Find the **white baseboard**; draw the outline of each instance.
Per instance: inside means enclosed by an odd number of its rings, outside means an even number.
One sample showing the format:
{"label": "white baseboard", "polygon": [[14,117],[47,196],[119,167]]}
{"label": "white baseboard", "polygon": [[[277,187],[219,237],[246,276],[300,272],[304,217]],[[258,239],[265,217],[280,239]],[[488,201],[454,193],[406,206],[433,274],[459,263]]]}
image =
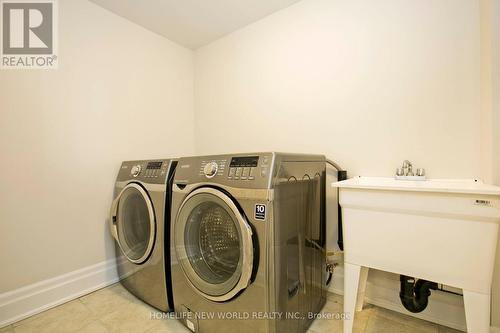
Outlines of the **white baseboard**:
{"label": "white baseboard", "polygon": [[[408,311],[402,306],[399,297],[399,280],[398,276],[388,273],[374,270],[370,270],[369,276],[365,293],[365,302],[397,312],[459,330],[466,332],[465,312],[463,305],[463,297],[438,291],[433,293],[429,300],[429,304],[427,309],[421,313],[415,314]],[[339,266],[336,270],[330,285],[329,291],[337,294],[343,295],[343,267]]]}
{"label": "white baseboard", "polygon": [[119,281],[116,268],[116,260],[112,259],[65,274],[11,291],[0,294],[0,328],[69,301]]}

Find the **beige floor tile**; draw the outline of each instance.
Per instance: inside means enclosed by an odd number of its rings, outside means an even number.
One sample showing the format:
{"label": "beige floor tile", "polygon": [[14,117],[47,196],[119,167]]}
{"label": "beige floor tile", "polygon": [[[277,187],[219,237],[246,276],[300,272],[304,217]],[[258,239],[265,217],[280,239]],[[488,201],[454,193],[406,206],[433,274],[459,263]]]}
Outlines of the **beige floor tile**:
{"label": "beige floor tile", "polygon": [[456,330],[455,329],[443,326],[438,326],[438,332],[441,333],[463,333],[462,331]]}
{"label": "beige floor tile", "polygon": [[151,328],[157,324],[157,320],[152,318],[152,314],[155,310],[144,304],[134,302],[134,303],[123,304],[114,309],[113,311],[108,314],[103,316],[99,319],[109,332],[144,332]]}
{"label": "beige floor tile", "polygon": [[133,295],[129,294],[131,293],[126,289],[125,288],[122,284],[118,282],[106,288],[106,289],[110,289],[119,294],[125,294],[133,296]]}
{"label": "beige floor tile", "polygon": [[19,322],[14,325],[14,333],[28,333],[32,332],[37,333],[60,333],[74,332],[84,327],[95,319],[91,312],[78,300],[75,300],[41,313],[25,320]]}
{"label": "beige floor tile", "polygon": [[[342,316],[343,310],[342,304],[337,303],[329,299],[322,310],[319,317],[312,323],[309,329],[312,332],[318,333],[327,332],[342,332],[343,326]],[[366,327],[368,320],[372,314],[373,310],[373,306],[368,306],[362,311],[356,313],[353,328],[353,333],[361,333],[365,332]]]}
{"label": "beige floor tile", "polygon": [[[308,331],[310,333],[324,333],[337,332],[339,333],[343,331],[343,321],[338,320],[324,321],[316,320],[311,326]],[[363,333],[366,331],[367,323],[367,319],[362,318],[360,319],[356,319],[353,326],[353,333]]]}
{"label": "beige floor tile", "polygon": [[327,294],[327,300],[332,301],[336,303],[344,304],[343,303],[343,296],[341,295],[336,294],[329,292]]}
{"label": "beige floor tile", "polygon": [[8,325],[8,326],[1,328],[0,329],[0,333],[12,333],[14,332],[13,327],[12,325]]}
{"label": "beige floor tile", "polygon": [[118,283],[107,288],[102,289],[80,298],[81,302],[96,316],[100,318],[101,317],[108,315],[113,312],[124,307],[138,303],[140,301],[127,291]]}
{"label": "beige floor tile", "polygon": [[104,327],[104,325],[97,320],[95,321],[94,321],[77,331],[76,333],[106,333],[110,332]]}
{"label": "beige floor tile", "polygon": [[42,312],[31,316],[16,322],[11,325],[14,328],[22,324],[25,324],[37,319],[45,315],[47,312],[52,311],[61,307],[66,304],[63,304],[56,307]]}
{"label": "beige floor tile", "polygon": [[187,333],[192,332],[186,328],[181,322],[175,319],[164,319],[162,320],[157,320],[157,323],[154,324],[154,326],[144,332],[146,333]]}
{"label": "beige floor tile", "polygon": [[365,305],[362,311],[358,312],[355,313],[355,319],[353,327],[353,331],[358,332],[365,332],[369,320],[373,315],[375,306],[371,305],[367,305],[369,304]]}
{"label": "beige floor tile", "polygon": [[426,331],[403,324],[399,322],[388,319],[384,317],[378,316],[374,314],[374,315],[369,318],[366,328],[366,333],[425,333]]}
{"label": "beige floor tile", "polygon": [[375,310],[375,315],[406,325],[412,327],[417,328],[421,331],[428,333],[438,333],[438,325],[427,321],[423,320],[407,315],[402,314],[397,312],[382,308],[378,307]]}
{"label": "beige floor tile", "polygon": [[342,320],[334,319],[319,318],[315,320],[314,320],[309,329],[311,331],[320,333],[321,332],[341,332],[342,330]]}
{"label": "beige floor tile", "polygon": [[327,312],[342,313],[343,311],[343,305],[339,303],[329,300],[327,300],[322,310],[322,312]]}

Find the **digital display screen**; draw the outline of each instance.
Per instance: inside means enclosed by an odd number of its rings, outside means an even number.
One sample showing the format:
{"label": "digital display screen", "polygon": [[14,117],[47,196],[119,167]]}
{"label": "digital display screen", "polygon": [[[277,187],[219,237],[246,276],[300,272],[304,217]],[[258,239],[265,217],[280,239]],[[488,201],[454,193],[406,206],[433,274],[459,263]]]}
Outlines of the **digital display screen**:
{"label": "digital display screen", "polygon": [[162,165],[163,162],[159,161],[161,162],[150,162],[148,163],[146,168],[149,169],[160,169]]}
{"label": "digital display screen", "polygon": [[234,157],[232,158],[230,163],[230,167],[257,167],[259,158],[258,156],[250,156],[246,157]]}

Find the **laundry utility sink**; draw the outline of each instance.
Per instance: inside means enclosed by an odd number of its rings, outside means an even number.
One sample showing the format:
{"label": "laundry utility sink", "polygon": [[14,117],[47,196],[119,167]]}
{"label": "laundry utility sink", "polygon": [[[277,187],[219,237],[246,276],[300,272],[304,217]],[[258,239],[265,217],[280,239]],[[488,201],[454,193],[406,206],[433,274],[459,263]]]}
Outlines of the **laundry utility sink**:
{"label": "laundry utility sink", "polygon": [[345,271],[344,311],[348,314],[344,324],[344,333],[351,333],[355,309],[361,310],[368,269],[373,268],[435,282],[463,289],[467,326],[468,333],[488,333],[490,328],[490,296],[500,216],[500,187],[491,186],[475,180],[443,180],[403,181],[390,178],[358,177],[331,184],[339,189],[339,202],[342,209]]}

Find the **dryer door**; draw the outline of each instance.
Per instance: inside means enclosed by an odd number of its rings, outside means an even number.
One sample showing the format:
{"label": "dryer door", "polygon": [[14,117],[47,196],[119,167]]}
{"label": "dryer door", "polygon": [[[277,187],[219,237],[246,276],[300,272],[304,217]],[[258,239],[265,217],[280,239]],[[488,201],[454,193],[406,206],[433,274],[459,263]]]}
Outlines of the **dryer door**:
{"label": "dryer door", "polygon": [[123,253],[129,261],[138,264],[143,263],[149,256],[153,248],[155,237],[155,217],[152,203],[146,191],[138,184],[134,183],[130,183],[122,190],[114,202],[111,213],[112,233]]}
{"label": "dryer door", "polygon": [[174,227],[174,239],[177,258],[186,276],[196,291],[208,299],[215,301],[225,301],[232,298],[249,285],[253,267],[253,252],[252,231],[244,215],[240,212],[231,198],[221,191],[211,188],[200,188],[188,195],[181,206]]}

